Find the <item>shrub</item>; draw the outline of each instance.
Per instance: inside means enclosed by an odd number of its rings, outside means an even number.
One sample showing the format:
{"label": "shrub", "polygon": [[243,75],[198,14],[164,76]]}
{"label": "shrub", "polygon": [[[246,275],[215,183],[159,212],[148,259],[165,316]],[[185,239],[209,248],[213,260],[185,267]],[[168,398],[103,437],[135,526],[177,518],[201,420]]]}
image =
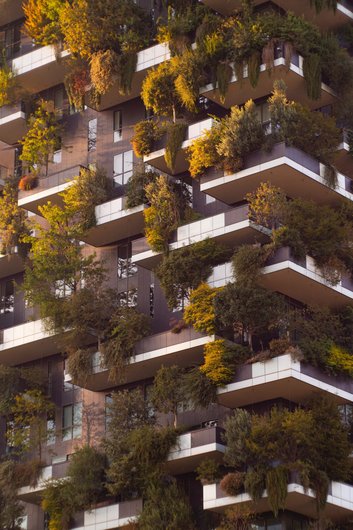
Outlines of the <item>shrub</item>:
{"label": "shrub", "polygon": [[178,107],[178,102],[175,90],[175,84],[176,75],[172,63],[169,61],[164,61],[156,68],[150,70],[144,80],[142,86],[141,97],[146,108],[151,109],[155,115],[170,117],[175,121]]}
{"label": "shrub", "polygon": [[80,386],[85,386],[88,377],[92,372],[92,351],[90,350],[80,349],[68,354],[69,356],[67,360],[67,369],[73,380],[77,382],[80,382]]}
{"label": "shrub", "polygon": [[16,90],[16,82],[15,75],[9,67],[5,58],[0,56],[0,106],[8,105],[14,102],[15,98]]}
{"label": "shrub", "polygon": [[197,474],[197,479],[201,481],[203,485],[207,484],[211,484],[215,482],[219,478],[220,474],[220,464],[213,459],[205,459],[201,461],[201,462],[195,470]]}
{"label": "shrub", "polygon": [[353,358],[351,354],[338,345],[332,344],[329,350],[328,356],[326,360],[327,365],[333,372],[337,373],[341,373],[353,378]]}
{"label": "shrub", "polygon": [[210,167],[220,164],[221,159],[217,151],[217,146],[221,133],[221,124],[216,122],[210,130],[205,131],[199,138],[195,139],[187,149],[187,153],[189,164],[189,171],[191,176],[195,178],[202,176],[205,171]]}
{"label": "shrub", "polygon": [[244,487],[245,473],[241,472],[232,472],[224,476],[220,483],[221,489],[228,495],[232,496],[236,496],[242,493],[243,487]]}
{"label": "shrub", "polygon": [[158,138],[158,126],[155,121],[151,120],[145,120],[137,123],[134,127],[134,134],[131,140],[132,147],[137,157],[142,157],[150,154],[153,150],[154,143]]}
{"label": "shrub", "polygon": [[52,44],[56,44],[62,39],[62,35],[59,22],[59,13],[63,3],[61,0],[27,0],[23,5],[23,10],[26,18],[24,26],[25,31],[35,43],[44,46]]}
{"label": "shrub", "polygon": [[29,191],[33,189],[37,186],[38,182],[38,178],[36,173],[29,173],[29,174],[22,176],[18,184],[18,186],[19,190],[24,191]]}
{"label": "shrub", "polygon": [[23,209],[18,206],[18,202],[17,179],[11,178],[5,182],[0,199],[0,209],[1,213],[0,220],[0,254],[10,254],[14,252],[16,245],[21,247],[17,250],[26,251],[28,246],[23,243],[23,238],[29,234],[29,229],[26,223],[26,215]]}
{"label": "shrub", "polygon": [[211,288],[207,283],[203,282],[190,293],[190,300],[184,311],[184,319],[186,323],[193,326],[196,331],[210,335],[214,334],[216,330],[215,316],[214,299],[218,290],[215,288]]}
{"label": "shrub", "polygon": [[277,517],[279,510],[283,510],[285,507],[285,503],[287,496],[287,490],[288,480],[289,476],[288,471],[284,466],[278,466],[269,470],[266,475],[266,488],[269,504],[270,507],[275,517]]}
{"label": "shrub", "polygon": [[95,90],[98,94],[102,95],[109,91],[113,84],[118,66],[119,56],[114,50],[109,49],[104,51],[98,51],[93,54],[90,59],[90,77]]}
{"label": "shrub", "polygon": [[105,456],[95,448],[86,445],[77,450],[72,456],[67,473],[76,506],[81,509],[88,509],[90,506],[98,501],[104,492],[104,485],[106,461]]}
{"label": "shrub", "polygon": [[266,476],[264,470],[250,469],[246,474],[245,478],[244,483],[245,490],[255,502],[260,500],[264,492],[265,488],[265,484]]}
{"label": "shrub", "polygon": [[76,58],[70,58],[69,62],[68,71],[65,76],[64,81],[66,91],[68,95],[69,102],[75,109],[80,111],[84,109],[86,92],[90,84],[89,70],[86,63]]}
{"label": "shrub", "polygon": [[206,408],[212,403],[217,402],[217,387],[205,374],[200,371],[199,367],[196,367],[185,374],[184,381],[185,400],[192,402],[194,407]]}
{"label": "shrub", "polygon": [[228,348],[224,340],[215,340],[215,341],[208,343],[204,346],[204,363],[200,368],[201,372],[205,374],[216,386],[224,386],[232,380],[234,373],[234,359],[231,348]]}
{"label": "shrub", "polygon": [[133,173],[128,182],[125,189],[126,195],[126,208],[132,208],[148,202],[145,189],[148,185],[153,182],[159,177],[158,173],[151,170],[146,170],[144,165],[140,165],[134,168]]}
{"label": "shrub", "polygon": [[200,88],[205,84],[206,79],[204,71],[204,58],[199,56],[201,55],[193,50],[186,50],[180,57],[173,59],[175,71],[177,72],[177,76],[175,80],[175,89],[182,105],[190,112],[198,112],[198,107],[197,106]]}

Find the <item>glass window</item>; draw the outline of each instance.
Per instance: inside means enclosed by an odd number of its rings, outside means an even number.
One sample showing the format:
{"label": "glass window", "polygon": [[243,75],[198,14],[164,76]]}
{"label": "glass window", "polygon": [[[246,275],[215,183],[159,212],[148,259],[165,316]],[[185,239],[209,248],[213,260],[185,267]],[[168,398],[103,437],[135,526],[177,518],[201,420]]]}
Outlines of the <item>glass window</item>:
{"label": "glass window", "polygon": [[53,162],[54,164],[58,164],[62,162],[62,149],[55,151],[53,155]]}
{"label": "glass window", "polygon": [[64,103],[64,91],[63,87],[59,87],[55,89],[54,94],[54,109],[59,113],[57,114],[62,114]]}
{"label": "glass window", "polygon": [[0,284],[0,314],[5,314],[14,312],[14,282],[11,280],[6,280]]}
{"label": "glass window", "polygon": [[63,407],[63,426],[62,424],[63,432],[63,441],[80,438],[82,433],[82,402],[79,403],[72,404]]}
{"label": "glass window", "polygon": [[70,286],[63,280],[57,280],[55,283],[55,296],[58,298],[65,298],[71,295],[72,294],[72,290]]}
{"label": "glass window", "polygon": [[90,152],[96,149],[97,135],[97,118],[88,121],[88,152]]}
{"label": "glass window", "polygon": [[121,185],[125,185],[128,181],[132,175],[133,169],[133,151],[131,150],[119,154],[114,156],[114,180],[116,184]]}
{"label": "glass window", "polygon": [[47,445],[54,445],[56,440],[55,431],[55,413],[48,415],[47,422]]}
{"label": "glass window", "polygon": [[135,288],[128,290],[119,293],[118,296],[118,300],[120,305],[123,306],[132,307],[136,307],[137,303],[137,290],[138,289]]}
{"label": "glass window", "polygon": [[120,141],[122,138],[122,111],[120,110],[115,110],[113,116],[113,141],[116,142]]}
{"label": "glass window", "polygon": [[123,244],[118,245],[118,254],[117,261],[118,275],[118,279],[122,279],[127,278],[133,276],[137,273],[137,265],[131,261],[132,251],[131,241]]}

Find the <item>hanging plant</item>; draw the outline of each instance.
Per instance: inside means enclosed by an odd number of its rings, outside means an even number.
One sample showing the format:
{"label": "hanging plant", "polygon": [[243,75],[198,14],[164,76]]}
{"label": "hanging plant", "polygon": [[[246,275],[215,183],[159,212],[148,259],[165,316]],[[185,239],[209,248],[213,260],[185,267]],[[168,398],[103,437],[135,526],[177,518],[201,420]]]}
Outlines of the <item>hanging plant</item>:
{"label": "hanging plant", "polygon": [[130,94],[132,86],[133,76],[136,70],[137,60],[137,53],[134,51],[128,51],[119,56],[117,63],[116,73],[118,86],[118,90],[121,95],[125,95]]}
{"label": "hanging plant", "polygon": [[258,82],[260,71],[261,60],[261,56],[259,52],[255,51],[256,52],[253,52],[248,61],[248,75],[251,86],[254,88],[256,87]]}
{"label": "hanging plant", "polygon": [[238,82],[240,82],[241,85],[244,78],[244,62],[242,61],[238,61],[240,62],[236,62],[234,66],[236,78]]}
{"label": "hanging plant", "polygon": [[221,103],[224,103],[229,84],[232,78],[233,74],[233,70],[229,63],[225,62],[221,62],[217,64],[216,74],[217,82],[220,99]]}
{"label": "hanging plant", "polygon": [[274,66],[275,52],[276,40],[274,39],[270,39],[266,45],[264,47],[262,51],[262,63],[266,65],[266,69],[269,73],[270,74]]}
{"label": "hanging plant", "polygon": [[82,62],[74,62],[69,66],[69,70],[64,79],[65,88],[68,96],[69,102],[77,110],[83,110],[85,101],[85,95],[89,85],[90,85],[90,81],[89,70],[86,64]]}
{"label": "hanging plant", "polygon": [[315,8],[316,14],[320,13],[323,9],[330,9],[335,12],[336,12],[337,6],[337,0],[310,0],[310,5]]}
{"label": "hanging plant", "polygon": [[90,61],[90,75],[92,83],[98,93],[102,95],[109,91],[113,84],[114,80],[114,74],[117,68],[119,57],[115,51],[111,50],[104,51],[99,51],[93,54]]}
{"label": "hanging plant", "polygon": [[288,475],[288,470],[283,466],[278,466],[267,471],[266,478],[266,488],[268,497],[268,501],[271,509],[276,518],[279,510],[285,508],[285,503],[287,495]]}
{"label": "hanging plant", "polygon": [[187,124],[183,122],[176,123],[170,123],[167,128],[167,136],[165,153],[164,157],[168,168],[174,173],[176,158],[177,154],[181,147],[184,139],[187,128]]}
{"label": "hanging plant", "polygon": [[303,72],[307,87],[307,93],[309,98],[315,100],[320,99],[321,89],[321,60],[319,55],[315,54],[312,54],[304,58],[303,67]]}

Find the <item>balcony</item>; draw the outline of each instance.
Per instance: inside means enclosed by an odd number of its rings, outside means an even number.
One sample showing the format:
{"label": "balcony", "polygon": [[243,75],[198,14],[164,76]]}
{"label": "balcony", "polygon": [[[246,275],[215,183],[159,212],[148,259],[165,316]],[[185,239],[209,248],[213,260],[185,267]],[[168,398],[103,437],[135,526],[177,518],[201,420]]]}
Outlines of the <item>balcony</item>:
{"label": "balcony", "polygon": [[[322,514],[324,518],[334,522],[343,520],[345,518],[352,515],[353,505],[353,487],[346,484],[335,482],[330,482],[329,491],[326,504]],[[285,509],[305,516],[313,519],[317,519],[317,508],[315,495],[312,489],[305,490],[301,484],[293,481],[288,484],[287,497],[285,505]],[[203,487],[203,509],[223,513],[228,507],[235,506],[253,504],[253,502],[248,494],[244,493],[233,497],[229,496],[223,492],[218,484],[211,484]],[[265,490],[263,497],[256,504],[256,513],[271,512]]]}
{"label": "balcony", "polygon": [[176,446],[172,448],[169,454],[167,464],[167,470],[173,474],[180,474],[194,471],[203,459],[207,458],[211,458],[215,460],[221,461],[225,450],[225,446],[222,437],[223,428],[215,426],[196,430],[178,436],[178,440]]}
{"label": "balcony", "polygon": [[0,331],[0,363],[7,365],[16,365],[29,362],[59,353],[61,349],[57,335],[46,333],[43,321],[39,319],[21,324],[1,330]]}
{"label": "balcony", "polygon": [[16,143],[26,134],[27,130],[26,114],[24,106],[21,102],[15,105],[7,105],[0,108],[0,141],[10,145],[12,145]]}
{"label": "balcony", "polygon": [[22,6],[22,0],[0,0],[0,27],[4,26],[23,17]]}
{"label": "balcony", "polygon": [[131,528],[131,524],[135,521],[142,509],[142,500],[138,499],[104,506],[85,511],[83,517],[83,526],[76,526],[71,530],[113,530],[119,528]]}
{"label": "balcony", "polygon": [[14,275],[24,270],[24,262],[22,258],[18,253],[17,247],[15,247],[11,253],[6,255],[0,254],[0,278],[4,278],[11,275]]}
{"label": "balcony", "polygon": [[348,139],[348,135],[344,130],[342,138],[342,141],[338,147],[335,158],[335,165],[339,171],[345,175],[350,178],[347,179],[350,186],[349,190],[353,191],[352,182],[350,179],[353,178],[353,155],[350,151],[350,147]]}
{"label": "balcony", "polygon": [[[131,89],[130,93],[123,95],[119,93],[118,85],[115,83],[106,94],[102,96],[99,106],[96,110],[102,111],[119,104],[140,96],[142,83],[145,76],[146,76],[148,69],[152,68],[165,61],[170,59],[170,51],[167,43],[161,43],[140,51],[137,55],[137,63],[135,73],[133,77]],[[94,103],[90,99],[89,91],[86,98],[86,103],[89,107],[96,108]]]}
{"label": "balcony", "polygon": [[[177,334],[169,331],[153,335],[142,340],[136,345],[135,354],[126,369],[126,381],[127,383],[145,379],[149,377],[153,377],[158,369],[162,364],[166,366],[177,364],[180,366],[187,366],[201,362],[203,357],[203,349],[204,345],[214,340],[215,336],[206,336],[196,332],[191,328],[187,328]],[[73,381],[78,385],[95,392],[104,390],[116,386],[110,376],[110,371],[102,365],[102,357],[98,352],[92,356],[92,375],[88,376],[84,381]]]}
{"label": "balcony", "polygon": [[279,57],[275,59],[271,75],[270,76],[265,64],[261,64],[259,78],[256,87],[252,87],[248,78],[247,65],[244,69],[243,80],[239,81],[234,73],[229,85],[224,101],[221,101],[218,89],[209,84],[201,88],[200,93],[209,99],[227,108],[245,103],[250,98],[254,100],[265,97],[272,93],[274,80],[283,79],[287,86],[287,96],[289,100],[294,100],[310,108],[314,109],[334,103],[335,98],[335,94],[328,86],[323,83],[321,85],[321,95],[319,99],[314,101],[308,97],[306,83],[303,73],[303,58],[294,52],[288,69],[282,51],[279,51]]}
{"label": "balcony", "polygon": [[140,205],[130,209],[125,209],[126,197],[120,197],[96,206],[95,210],[96,216],[96,226],[90,230],[84,239],[89,244],[95,246],[101,246],[144,232],[144,219],[143,212],[147,205]]}
{"label": "balcony", "polygon": [[340,404],[353,401],[353,380],[348,377],[330,375],[306,363],[296,360],[289,354],[285,354],[278,357],[261,362],[246,364],[237,368],[232,382],[218,390],[218,403],[232,409],[260,402],[281,398],[297,403],[303,403],[320,392],[328,394]]}
{"label": "balcony", "polygon": [[[186,137],[177,155],[173,175],[187,171],[189,166],[186,156],[186,150],[192,142],[194,140],[202,135],[204,131],[211,129],[213,122],[212,117],[190,125],[189,125],[186,132]],[[164,158],[165,154],[165,136],[160,141],[156,142],[156,149],[148,155],[143,157],[143,161],[153,167],[162,172],[171,174],[171,170],[167,166]]]}
{"label": "balcony", "polygon": [[24,502],[36,504],[40,504],[43,490],[46,488],[46,481],[52,479],[59,479],[65,477],[70,462],[66,461],[61,463],[50,465],[43,468],[37,484],[35,487],[27,486],[20,487],[18,491],[18,496],[20,500]]}
{"label": "balcony", "polygon": [[34,213],[38,214],[39,212],[38,207],[43,205],[50,201],[54,204],[62,204],[62,199],[59,194],[70,186],[75,176],[78,176],[83,166],[79,165],[58,172],[46,177],[39,177],[37,186],[31,190],[27,191],[19,191],[19,197],[18,202],[19,206]]}
{"label": "balcony", "polygon": [[[323,31],[330,31],[353,20],[353,11],[352,2],[345,0],[337,3],[337,9],[335,13],[329,9],[323,9],[320,13],[316,13],[315,8],[306,0],[275,0],[275,3],[286,11],[291,12],[298,16],[304,16],[305,19],[315,24]],[[222,14],[228,15],[241,8],[242,6],[241,0],[203,0],[203,3]],[[256,6],[267,2],[265,0],[254,0],[253,5]]]}
{"label": "balcony", "polygon": [[243,200],[247,193],[255,191],[262,182],[270,181],[274,185],[283,189],[290,198],[300,197],[313,200],[320,203],[336,205],[344,199],[353,200],[352,181],[340,173],[337,174],[337,183],[336,187],[330,187],[325,180],[325,166],[313,157],[294,147],[289,147],[283,142],[275,145],[271,151],[259,150],[252,153],[245,159],[244,169],[236,173],[228,175],[213,170],[201,178],[200,190],[228,204]]}
{"label": "balcony", "polygon": [[303,260],[297,260],[293,257],[289,248],[285,247],[276,252],[275,256],[272,257],[262,271],[261,282],[264,286],[272,290],[282,293],[291,298],[301,301],[302,303],[310,305],[325,306],[333,308],[352,303],[353,297],[353,284],[351,278],[343,276],[337,285],[332,285],[326,281],[310,256],[306,256]]}
{"label": "balcony", "polygon": [[[188,245],[211,238],[219,243],[232,248],[242,244],[258,241],[264,241],[268,239],[267,230],[250,221],[248,217],[248,205],[242,205],[220,214],[184,225],[177,229],[174,240],[169,246],[170,250],[176,250]],[[162,257],[162,253],[158,253],[151,250],[145,238],[141,238],[132,242],[132,261],[137,264],[148,269],[153,269],[158,263]]]}
{"label": "balcony", "polygon": [[16,76],[18,82],[28,93],[38,93],[59,84],[63,81],[66,70],[66,60],[70,54],[67,50],[60,51],[56,51],[55,46],[49,45],[42,47],[36,48],[11,60],[11,67]]}

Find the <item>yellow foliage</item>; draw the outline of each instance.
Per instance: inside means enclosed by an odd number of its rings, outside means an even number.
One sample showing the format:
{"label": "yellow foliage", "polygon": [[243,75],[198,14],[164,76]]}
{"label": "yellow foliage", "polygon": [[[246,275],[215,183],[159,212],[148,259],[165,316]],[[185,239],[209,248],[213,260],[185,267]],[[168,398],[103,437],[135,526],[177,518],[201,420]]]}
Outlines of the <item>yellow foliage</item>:
{"label": "yellow foliage", "polygon": [[216,149],[217,141],[219,136],[218,132],[220,128],[219,126],[215,125],[211,130],[205,131],[203,135],[193,141],[187,150],[187,154],[189,163],[189,170],[192,177],[199,177],[204,173],[207,168],[214,166],[219,162],[219,157]]}
{"label": "yellow foliage", "polygon": [[337,345],[332,345],[330,349],[329,355],[327,359],[327,365],[336,371],[341,372],[353,378],[353,356],[348,352],[339,346]]}
{"label": "yellow foliage", "polygon": [[210,335],[215,334],[215,316],[214,299],[218,291],[218,288],[212,288],[206,283],[201,283],[197,289],[193,290],[190,295],[190,304],[185,308],[184,315],[184,319],[186,323],[193,326],[196,331],[206,333]]}
{"label": "yellow foliage", "polygon": [[233,367],[226,358],[227,356],[227,348],[223,339],[219,339],[205,345],[204,350],[204,364],[200,367],[200,371],[217,386],[223,386],[228,383],[232,379],[234,371]]}

